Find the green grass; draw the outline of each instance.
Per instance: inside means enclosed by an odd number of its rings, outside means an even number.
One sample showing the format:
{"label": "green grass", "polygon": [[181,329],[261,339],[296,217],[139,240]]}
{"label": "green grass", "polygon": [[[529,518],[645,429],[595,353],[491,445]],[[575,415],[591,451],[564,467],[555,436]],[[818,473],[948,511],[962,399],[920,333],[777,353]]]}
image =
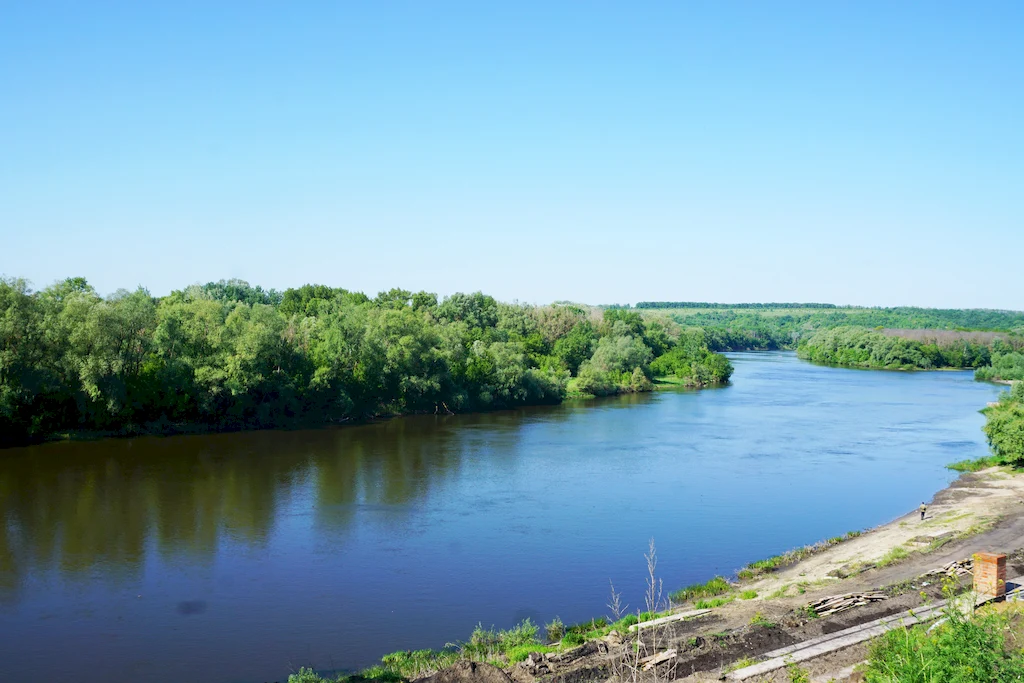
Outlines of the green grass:
{"label": "green grass", "polygon": [[1022,616],[1020,609],[1010,603],[1003,609],[989,612],[984,610],[967,617],[952,606],[945,611],[946,622],[936,628],[918,627],[894,629],[883,636],[872,646],[866,670],[866,680],[875,683],[989,682],[1016,681],[1024,680],[1024,655],[1022,651]]}
{"label": "green grass", "polygon": [[759,610],[750,620],[750,624],[754,626],[761,626],[767,628],[771,628],[776,626],[776,623],[771,621],[764,616]]}
{"label": "green grass", "polygon": [[757,663],[757,660],[748,657],[744,657],[728,665],[722,672],[725,673],[737,670]]}
{"label": "green grass", "polygon": [[800,667],[794,663],[786,665],[787,673],[790,683],[811,683],[810,675],[807,670]]}
{"label": "green grass", "polygon": [[908,557],[910,553],[907,549],[901,546],[897,546],[888,551],[876,564],[877,567],[883,567],[888,566]]}
{"label": "green grass", "polygon": [[[420,677],[450,666],[460,660],[482,661],[505,667],[525,659],[530,652],[550,652],[559,648],[542,644],[537,637],[539,627],[527,619],[510,629],[500,630],[477,625],[467,642],[448,646],[440,650],[421,650],[393,652],[382,657],[380,664],[364,670],[358,674],[326,679],[310,669],[304,668],[289,677],[288,683],[358,683],[362,681],[377,681],[381,683],[395,683]],[[605,619],[586,623],[587,627],[606,624]],[[583,643],[584,633],[577,632],[577,636]]]}
{"label": "green grass", "polygon": [[785,553],[750,563],[738,572],[737,576],[743,580],[748,580],[777,570],[795,563],[847,540],[860,536],[862,532],[856,531],[851,531],[842,536],[836,536],[814,544],[791,550]]}
{"label": "green grass", "polygon": [[955,540],[959,540],[962,536],[959,534],[948,536],[944,538],[938,538],[930,542],[924,552],[929,553],[939,549],[945,545]]}
{"label": "green grass", "polygon": [[715,597],[729,592],[733,587],[724,577],[716,576],[706,582],[691,585],[671,593],[670,597],[673,602],[682,603],[690,600]]}
{"label": "green grass", "polygon": [[540,645],[523,645],[512,647],[505,652],[505,657],[510,665],[525,660],[529,654],[534,652],[541,653],[554,652],[558,650],[556,646]]}
{"label": "green grass", "polygon": [[756,590],[749,589],[743,591],[739,594],[739,598],[743,600],[748,600],[756,598],[758,594]]}
{"label": "green grass", "polygon": [[694,603],[694,607],[697,609],[708,609],[720,607],[731,602],[735,599],[735,596],[729,596],[725,597],[718,597],[705,600],[699,600]]}
{"label": "green grass", "polygon": [[566,636],[573,635],[586,636],[591,633],[600,633],[609,626],[608,620],[602,617],[588,621],[575,624],[565,627],[565,632]]}
{"label": "green grass", "polygon": [[798,610],[798,611],[811,620],[820,618],[820,616],[814,608],[810,605],[806,605]]}
{"label": "green grass", "polygon": [[946,465],[946,468],[958,472],[976,472],[991,467],[998,466],[1004,464],[995,456],[990,455],[971,460],[963,460]]}

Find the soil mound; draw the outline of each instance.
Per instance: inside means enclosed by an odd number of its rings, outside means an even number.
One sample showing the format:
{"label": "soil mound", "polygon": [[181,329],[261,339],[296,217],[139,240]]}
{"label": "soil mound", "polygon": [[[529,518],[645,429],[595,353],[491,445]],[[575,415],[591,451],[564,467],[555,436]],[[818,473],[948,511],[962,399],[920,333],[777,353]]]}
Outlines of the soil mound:
{"label": "soil mound", "polygon": [[415,683],[512,683],[512,679],[502,670],[492,665],[480,662],[460,661],[452,666],[442,670],[431,676],[420,679]]}

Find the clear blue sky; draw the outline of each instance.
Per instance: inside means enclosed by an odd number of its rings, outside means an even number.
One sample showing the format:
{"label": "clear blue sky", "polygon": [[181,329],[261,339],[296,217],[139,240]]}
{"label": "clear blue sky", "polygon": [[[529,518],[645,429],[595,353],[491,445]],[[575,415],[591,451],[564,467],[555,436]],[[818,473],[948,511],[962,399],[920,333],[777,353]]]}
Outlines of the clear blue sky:
{"label": "clear blue sky", "polygon": [[33,2],[3,2],[0,21],[0,274],[27,277],[37,288],[71,275],[85,275],[102,293],[141,285],[160,295],[194,282],[236,277],[277,289],[313,281],[372,293],[395,286],[440,292],[483,290],[505,300],[607,303],[645,300],[784,301],[1024,308],[1019,272],[1024,243],[1024,7],[1021,2],[430,2]]}

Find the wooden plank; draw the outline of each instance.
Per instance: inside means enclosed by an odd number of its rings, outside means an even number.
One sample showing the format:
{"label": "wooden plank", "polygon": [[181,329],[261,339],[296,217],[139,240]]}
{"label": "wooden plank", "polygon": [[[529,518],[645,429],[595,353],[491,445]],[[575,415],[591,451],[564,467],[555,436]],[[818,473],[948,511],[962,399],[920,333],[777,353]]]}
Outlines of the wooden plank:
{"label": "wooden plank", "polygon": [[804,661],[875,638],[894,628],[926,622],[938,617],[944,606],[944,601],[917,611],[912,610],[896,615],[880,619],[773,651],[765,654],[768,660],[728,673],[725,680],[740,681],[780,669],[790,664]]}
{"label": "wooden plank", "polygon": [[[873,621],[766,653],[767,660],[726,674],[726,680],[741,681],[778,670],[790,664],[806,661],[877,637],[892,629],[927,622],[939,617],[946,607],[948,601],[943,600],[921,609],[912,610]],[[969,611],[974,607],[968,602],[964,602],[962,596],[953,603],[957,610]],[[1024,576],[1007,581],[1015,583],[1024,582]]]}
{"label": "wooden plank", "polygon": [[677,649],[670,649],[658,654],[644,659],[639,662],[643,665],[643,670],[648,671],[652,669],[659,664],[674,658],[677,656]]}
{"label": "wooden plank", "polygon": [[945,606],[946,600],[913,610],[909,610],[898,614],[880,618],[839,631],[814,638],[766,653],[762,656],[766,658],[782,657],[801,649],[829,641],[848,633],[878,625],[887,624],[904,619],[912,613],[922,615],[941,609]]}
{"label": "wooden plank", "polygon": [[711,612],[711,609],[698,609],[682,612],[653,620],[642,622],[629,626],[629,631],[632,632],[644,628],[655,626],[659,626],[664,624],[702,616]]}

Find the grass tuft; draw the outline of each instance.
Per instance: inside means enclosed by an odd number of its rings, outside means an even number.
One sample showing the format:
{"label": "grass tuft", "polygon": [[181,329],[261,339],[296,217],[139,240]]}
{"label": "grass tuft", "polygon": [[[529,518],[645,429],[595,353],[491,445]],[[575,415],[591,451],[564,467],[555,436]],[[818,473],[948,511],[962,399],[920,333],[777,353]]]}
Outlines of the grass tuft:
{"label": "grass tuft", "polygon": [[721,595],[727,593],[732,589],[732,585],[724,577],[716,576],[706,582],[691,585],[671,593],[670,597],[673,602],[682,603],[691,600],[703,598],[709,598]]}
{"label": "grass tuft", "polygon": [[707,600],[699,600],[694,603],[694,607],[697,609],[708,609],[720,607],[731,602],[735,599],[735,596],[729,596],[725,597],[718,597]]}
{"label": "grass tuft", "polygon": [[907,549],[901,546],[897,546],[888,551],[876,564],[877,567],[883,567],[888,566],[908,557],[910,553]]}
{"label": "grass tuft", "polygon": [[996,456],[989,455],[971,460],[964,460],[948,464],[945,468],[959,472],[976,472],[985,469],[1003,464]]}

